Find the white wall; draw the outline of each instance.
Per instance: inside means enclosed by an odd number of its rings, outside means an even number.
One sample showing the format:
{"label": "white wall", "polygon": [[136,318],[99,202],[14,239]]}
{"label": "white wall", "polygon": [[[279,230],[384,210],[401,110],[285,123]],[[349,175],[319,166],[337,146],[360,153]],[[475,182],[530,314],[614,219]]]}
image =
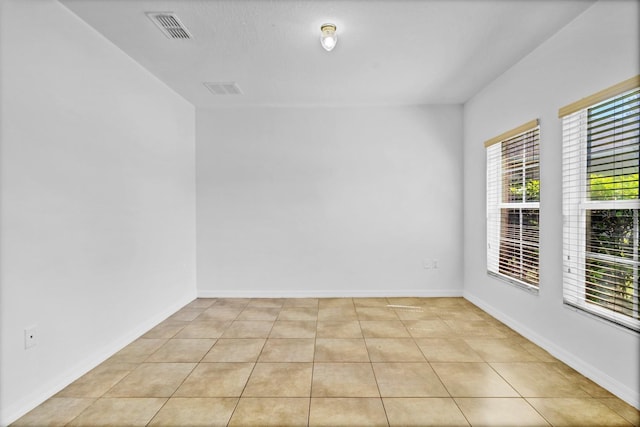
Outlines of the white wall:
{"label": "white wall", "polygon": [[[1,41],[1,204],[0,215],[1,311],[0,425],[11,421],[111,354],[195,296],[195,109],[57,2],[50,0],[10,0],[2,2]],[[37,346],[25,351],[22,329],[37,324],[39,336]]]}
{"label": "white wall", "polygon": [[[603,1],[596,4],[466,103],[464,111],[464,160],[465,246],[464,295],[541,345],[566,362],[637,407],[640,401],[640,339],[638,335],[569,309],[562,304],[561,122],[557,116],[558,108],[633,76],[639,73],[640,53],[638,29],[639,3],[635,1]],[[485,224],[485,152],[483,141],[534,118],[539,118],[541,126],[541,165],[540,292],[536,297],[486,275]]]}
{"label": "white wall", "polygon": [[[418,295],[461,295],[462,227],[462,106],[371,108],[259,108],[198,110],[197,116],[197,215],[198,291],[201,296],[239,295],[263,296]],[[423,269],[424,258],[439,260],[439,269]]]}

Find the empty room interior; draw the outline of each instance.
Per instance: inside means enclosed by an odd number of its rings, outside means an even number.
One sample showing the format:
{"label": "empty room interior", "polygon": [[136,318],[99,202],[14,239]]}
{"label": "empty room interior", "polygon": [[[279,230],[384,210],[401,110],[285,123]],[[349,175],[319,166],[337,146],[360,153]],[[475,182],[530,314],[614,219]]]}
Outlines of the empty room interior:
{"label": "empty room interior", "polygon": [[0,425],[458,426],[640,426],[640,377],[638,135],[640,64],[640,3],[636,0],[401,0],[219,0],[0,0]]}

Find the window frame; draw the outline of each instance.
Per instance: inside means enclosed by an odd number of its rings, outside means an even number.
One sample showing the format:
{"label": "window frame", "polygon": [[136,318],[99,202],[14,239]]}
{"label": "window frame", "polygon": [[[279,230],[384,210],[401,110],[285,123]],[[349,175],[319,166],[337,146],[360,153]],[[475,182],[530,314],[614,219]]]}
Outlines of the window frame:
{"label": "window frame", "polygon": [[[532,132],[535,132],[535,142],[538,152],[538,181],[540,181],[539,171],[540,163],[539,153],[540,145],[540,130],[539,121],[535,119],[504,133],[485,142],[486,154],[486,171],[487,175],[486,188],[486,206],[487,274],[526,291],[536,294],[539,292],[540,232],[539,228],[540,218],[540,198],[536,201],[527,201],[516,202],[503,200],[503,190],[505,177],[503,151],[503,145]],[[523,211],[536,209],[538,218],[537,243],[521,235],[524,223],[520,222],[520,239],[518,239],[520,246],[520,259],[524,258],[525,251],[522,246],[537,248],[536,270],[537,274],[537,280],[535,284],[526,282],[518,277],[510,275],[500,270],[502,242],[503,244],[504,210],[520,210],[521,216]],[[524,199],[526,200],[526,157],[524,153],[527,148],[526,142],[522,142],[523,157],[521,162],[523,170],[523,187]]]}
{"label": "window frame", "polygon": [[[599,255],[587,248],[587,215],[590,211],[603,210],[640,210],[640,199],[614,200],[589,200],[589,176],[588,167],[589,145],[588,141],[589,119],[589,110],[600,105],[628,95],[640,87],[640,76],[637,76],[560,109],[558,115],[563,120],[562,149],[563,153],[562,160],[563,188],[562,194],[563,206],[563,304],[595,316],[600,319],[640,333],[640,320],[635,318],[640,310],[633,297],[638,298],[639,288],[632,288],[632,316],[602,306],[588,300],[588,287],[586,276],[588,271],[587,258],[593,258],[613,264],[627,263],[623,258],[610,255]],[[636,279],[640,270],[638,253],[630,263],[634,269]],[[639,227],[637,211],[633,218],[635,228]],[[639,238],[636,231],[635,239]],[[577,168],[577,172],[570,171]]]}

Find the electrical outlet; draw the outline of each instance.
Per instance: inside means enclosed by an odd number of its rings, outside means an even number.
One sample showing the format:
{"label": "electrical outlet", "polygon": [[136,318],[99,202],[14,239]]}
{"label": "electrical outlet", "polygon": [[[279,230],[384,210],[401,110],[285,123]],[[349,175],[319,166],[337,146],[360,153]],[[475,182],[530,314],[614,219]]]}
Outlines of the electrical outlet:
{"label": "electrical outlet", "polygon": [[31,326],[33,327],[25,328],[24,333],[24,337],[25,349],[28,349],[35,346],[37,343],[37,327],[35,326]]}
{"label": "electrical outlet", "polygon": [[438,269],[439,267],[439,263],[437,259],[433,259],[432,265],[433,269]]}

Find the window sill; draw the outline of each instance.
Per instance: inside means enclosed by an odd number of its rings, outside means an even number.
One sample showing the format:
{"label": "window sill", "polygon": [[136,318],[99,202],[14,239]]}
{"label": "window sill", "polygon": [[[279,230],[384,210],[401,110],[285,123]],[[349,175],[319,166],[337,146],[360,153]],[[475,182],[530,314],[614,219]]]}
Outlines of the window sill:
{"label": "window sill", "polygon": [[512,286],[523,290],[531,294],[535,295],[539,295],[539,288],[531,285],[512,278],[502,274],[490,271],[487,271],[487,274],[491,277],[495,278]]}
{"label": "window sill", "polygon": [[637,325],[632,325],[619,321],[614,318],[604,316],[595,310],[587,308],[589,306],[583,306],[579,304],[568,301],[565,299],[562,304],[565,308],[584,316],[608,325],[615,328],[633,335],[638,336],[640,333],[640,329]]}

